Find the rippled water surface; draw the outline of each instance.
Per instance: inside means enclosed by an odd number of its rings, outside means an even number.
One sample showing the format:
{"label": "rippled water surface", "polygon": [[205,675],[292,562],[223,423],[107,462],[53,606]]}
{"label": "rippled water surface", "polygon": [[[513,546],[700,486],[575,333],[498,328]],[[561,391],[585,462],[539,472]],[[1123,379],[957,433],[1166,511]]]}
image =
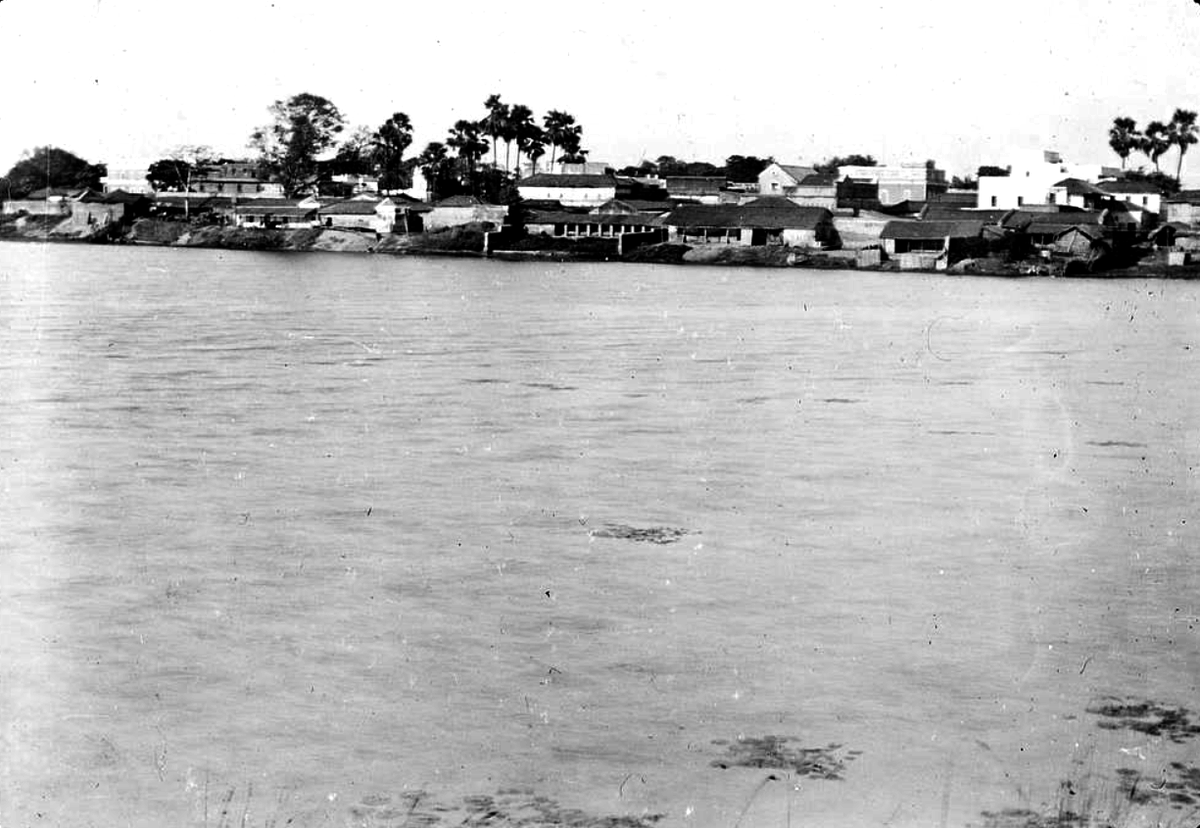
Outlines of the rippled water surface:
{"label": "rippled water surface", "polygon": [[1200,286],[1187,282],[1000,280],[809,271],[492,263],[483,261],[3,244],[0,259],[0,824],[8,826],[629,826],[1016,826],[1062,824],[1067,810],[1130,824],[1193,825],[1200,798],[1198,503]]}

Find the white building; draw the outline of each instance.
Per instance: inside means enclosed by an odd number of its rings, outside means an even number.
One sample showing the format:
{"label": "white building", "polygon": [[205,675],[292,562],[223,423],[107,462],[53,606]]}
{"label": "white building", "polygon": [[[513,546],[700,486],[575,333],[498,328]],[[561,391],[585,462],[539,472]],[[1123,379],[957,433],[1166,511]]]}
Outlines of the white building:
{"label": "white building", "polygon": [[878,202],[886,205],[909,201],[925,201],[933,199],[947,191],[948,185],[944,170],[939,169],[930,162],[914,162],[871,166],[851,165],[838,167],[838,181],[853,179],[857,181],[878,184]]}
{"label": "white building", "polygon": [[149,194],[153,191],[147,178],[148,168],[135,168],[110,169],[107,175],[101,177],[102,188],[104,193],[109,193],[120,190],[130,193],[141,194]]}
{"label": "white building", "polygon": [[1098,164],[1081,164],[1065,162],[1057,151],[1045,151],[1020,158],[1012,166],[1009,176],[979,176],[977,208],[1013,209],[1028,205],[1052,203],[1051,192],[1059,183],[1067,179],[1075,179],[1094,184],[1102,178],[1114,178],[1120,174],[1120,169]]}

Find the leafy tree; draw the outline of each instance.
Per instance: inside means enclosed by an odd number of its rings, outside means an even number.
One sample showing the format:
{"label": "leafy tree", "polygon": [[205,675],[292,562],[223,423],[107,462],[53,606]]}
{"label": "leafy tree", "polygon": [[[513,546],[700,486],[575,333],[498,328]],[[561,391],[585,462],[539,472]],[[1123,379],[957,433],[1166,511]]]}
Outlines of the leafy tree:
{"label": "leafy tree", "polygon": [[21,198],[38,189],[48,187],[79,189],[86,187],[98,190],[101,186],[101,178],[108,173],[105,164],[93,164],[66,150],[55,147],[37,147],[17,161],[3,178],[7,198]]}
{"label": "leafy tree", "polygon": [[1193,111],[1176,109],[1170,122],[1167,126],[1171,142],[1180,150],[1177,164],[1176,179],[1180,179],[1183,160],[1189,146],[1196,144],[1198,140],[1197,113]]}
{"label": "leafy tree", "polygon": [[334,104],[324,97],[308,93],[301,93],[283,101],[277,100],[268,108],[273,120],[252,133],[249,145],[259,151],[264,166],[278,175],[287,194],[292,196],[312,188],[317,179],[317,156],[333,147],[337,136],[343,131],[345,122],[343,116]]}
{"label": "leafy tree", "polygon": [[725,174],[728,181],[743,182],[756,182],[760,173],[775,160],[771,157],[761,158],[754,156],[731,155],[725,161]]}
{"label": "leafy tree", "polygon": [[1002,167],[991,165],[980,165],[977,170],[977,177],[1006,177],[1010,175],[1011,171],[1011,167]]}
{"label": "leafy tree", "polygon": [[374,162],[373,153],[376,134],[367,126],[358,126],[342,143],[339,147],[333,163],[330,168],[338,174],[359,175],[367,175],[374,171]]}
{"label": "leafy tree", "polygon": [[1113,124],[1109,131],[1109,145],[1121,159],[1121,165],[1124,170],[1129,155],[1135,150],[1140,149],[1142,137],[1137,128],[1136,121],[1131,118],[1122,116],[1114,119]]}
{"label": "leafy tree", "polygon": [[1128,181],[1137,181],[1149,183],[1157,187],[1163,193],[1169,196],[1180,191],[1180,183],[1178,179],[1160,171],[1146,172],[1131,170],[1124,173],[1123,180]]}
{"label": "leafy tree", "polygon": [[403,154],[412,144],[412,125],[408,115],[402,112],[395,112],[375,131],[373,146],[373,157],[380,176],[380,188],[386,191],[403,188],[408,177]]}
{"label": "leafy tree", "polygon": [[1139,149],[1153,162],[1156,171],[1159,171],[1159,158],[1168,151],[1172,144],[1171,136],[1167,126],[1159,121],[1152,121],[1147,126],[1141,138]]}
{"label": "leafy tree", "polygon": [[877,160],[871,155],[853,153],[845,156],[834,156],[820,163],[814,165],[814,169],[820,173],[836,173],[841,166],[878,166]]}

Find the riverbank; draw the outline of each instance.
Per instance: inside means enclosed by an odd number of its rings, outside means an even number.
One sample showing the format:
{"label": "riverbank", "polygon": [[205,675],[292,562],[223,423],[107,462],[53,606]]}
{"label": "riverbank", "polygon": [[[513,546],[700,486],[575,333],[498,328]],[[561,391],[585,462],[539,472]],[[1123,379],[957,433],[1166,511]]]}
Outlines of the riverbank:
{"label": "riverbank", "polygon": [[[0,223],[0,241],[149,245],[275,252],[326,252],[395,255],[489,257],[506,261],[613,262],[656,264],[884,271],[902,272],[899,262],[893,259],[862,266],[852,251],[816,251],[774,246],[705,245],[693,246],[666,242],[637,248],[622,256],[616,253],[615,239],[580,239],[528,237],[485,253],[485,231],[469,226],[416,234],[381,234],[332,228],[270,229],[194,224],[141,218],[130,225],[109,225],[100,229],[74,224],[68,218],[34,217]],[[1092,272],[1061,260],[1011,262],[996,258],[964,259],[944,269],[907,269],[903,272],[940,272],[952,275],[1018,278],[1031,277],[1200,279],[1200,264],[1171,266],[1162,255],[1151,253],[1132,265]]]}

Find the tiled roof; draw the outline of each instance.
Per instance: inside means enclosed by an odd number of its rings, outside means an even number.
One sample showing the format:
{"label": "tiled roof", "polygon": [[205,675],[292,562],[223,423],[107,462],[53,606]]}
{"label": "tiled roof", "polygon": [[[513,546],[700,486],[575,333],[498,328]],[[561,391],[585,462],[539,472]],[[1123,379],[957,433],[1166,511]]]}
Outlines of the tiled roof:
{"label": "tiled roof", "polygon": [[978,220],[965,220],[910,221],[896,220],[888,222],[883,229],[880,237],[884,239],[927,240],[943,239],[947,237],[956,238],[978,238],[982,233],[985,222]]}
{"label": "tiled roof", "polygon": [[1158,186],[1146,181],[1118,180],[1114,181],[1099,181],[1096,186],[1106,193],[1114,194],[1161,194],[1162,190]]}
{"label": "tiled roof", "polygon": [[815,170],[810,167],[795,165],[778,164],[778,166],[798,183],[808,176],[814,174]]}
{"label": "tiled roof", "polygon": [[801,207],[782,197],[765,197],[740,205],[685,205],[677,208],[662,218],[661,223],[666,225],[694,227],[731,227],[773,229],[812,229],[833,216],[828,209],[817,207]]}
{"label": "tiled roof", "polygon": [[616,187],[618,182],[614,176],[602,174],[558,174],[540,173],[518,181],[518,187],[547,187],[570,188],[605,188]]}

